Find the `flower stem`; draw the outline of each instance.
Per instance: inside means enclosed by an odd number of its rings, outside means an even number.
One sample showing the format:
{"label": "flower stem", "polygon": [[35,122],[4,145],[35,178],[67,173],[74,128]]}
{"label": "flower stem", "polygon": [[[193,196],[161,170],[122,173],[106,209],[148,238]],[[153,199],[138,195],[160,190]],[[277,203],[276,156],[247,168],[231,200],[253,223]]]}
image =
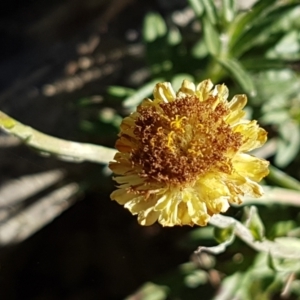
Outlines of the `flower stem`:
{"label": "flower stem", "polygon": [[224,70],[220,64],[219,64],[215,58],[211,58],[207,71],[204,77],[205,78],[209,78],[212,82],[216,83],[220,83],[220,82],[225,75]]}
{"label": "flower stem", "polygon": [[38,150],[41,154],[52,155],[56,156],[61,159],[74,162],[89,161],[96,163],[100,163],[107,164],[111,160],[112,160],[116,151],[114,149],[92,144],[75,142],[53,137],[38,131],[21,123],[0,111],[0,129],[1,129],[19,138],[28,146]]}

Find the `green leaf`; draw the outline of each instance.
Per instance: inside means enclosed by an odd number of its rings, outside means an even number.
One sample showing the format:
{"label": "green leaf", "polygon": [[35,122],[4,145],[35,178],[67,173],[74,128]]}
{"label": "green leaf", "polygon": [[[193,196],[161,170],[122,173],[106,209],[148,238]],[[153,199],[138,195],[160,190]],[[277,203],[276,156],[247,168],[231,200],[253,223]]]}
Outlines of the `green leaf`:
{"label": "green leaf", "polygon": [[288,121],[290,118],[289,112],[283,109],[281,110],[277,110],[268,112],[259,120],[264,124],[281,124],[284,122]]}
{"label": "green leaf", "polygon": [[289,245],[289,247],[294,249],[296,251],[300,251],[300,239],[292,237],[279,237],[275,239],[275,242],[281,245]]}
{"label": "green leaf", "polygon": [[272,58],[278,58],[288,60],[295,60],[300,59],[300,47],[299,32],[295,30],[293,30],[284,35],[280,41],[276,44],[274,48],[269,51],[268,50],[267,57]]}
{"label": "green leaf", "polygon": [[221,10],[223,20],[227,23],[231,22],[234,18],[236,13],[236,1],[234,0],[223,0],[222,3],[222,12]]}
{"label": "green leaf", "polygon": [[227,276],[221,283],[219,290],[223,292],[217,293],[217,295],[212,299],[215,300],[220,300],[239,299],[234,297],[237,290],[237,287],[241,285],[240,284],[243,278],[243,276],[241,273],[237,272],[230,276]]}
{"label": "green leaf", "polygon": [[201,0],[189,0],[189,4],[192,8],[194,11],[196,16],[198,17],[202,16],[203,12],[204,12],[204,8],[203,4]]}
{"label": "green leaf", "polygon": [[289,32],[300,28],[300,16],[299,1],[287,1],[287,6],[290,2],[290,4],[295,7],[287,13],[286,12],[285,16],[277,21],[275,27],[274,25],[274,30],[281,31]]}
{"label": "green leaf", "polygon": [[117,97],[127,97],[135,93],[134,89],[132,89],[120,86],[109,86],[107,92],[111,95]]}
{"label": "green leaf", "polygon": [[273,70],[276,69],[282,69],[286,66],[286,62],[281,59],[271,58],[266,58],[261,56],[261,54],[257,55],[251,53],[251,56],[250,56],[246,58],[244,57],[240,59],[240,61],[244,67],[245,69],[250,70],[259,71],[261,70],[266,71],[269,69]]}
{"label": "green leaf", "polygon": [[246,207],[245,206],[244,211],[246,218],[245,224],[247,228],[248,227],[252,234],[255,240],[260,241],[264,240],[265,238],[265,231],[264,226],[258,214],[257,209],[255,206],[251,206],[250,208]]}
{"label": "green leaf", "polygon": [[153,283],[151,282],[147,282],[135,293],[132,295],[125,298],[125,300],[132,300],[136,299],[145,300],[163,300],[167,299],[169,288],[165,286],[161,286]]}
{"label": "green leaf", "polygon": [[286,122],[281,124],[279,128],[280,139],[278,141],[278,147],[277,152],[275,158],[275,164],[280,167],[284,167],[291,163],[296,156],[299,152],[300,144],[300,128],[295,122],[291,121],[290,122]]}
{"label": "green leaf", "polygon": [[195,288],[199,286],[200,285],[206,284],[208,280],[208,273],[203,270],[195,270],[193,273],[189,274],[184,278],[184,282],[187,287],[191,288]]}
{"label": "green leaf", "polygon": [[143,36],[146,42],[152,42],[156,40],[158,38],[165,36],[167,32],[167,28],[165,22],[161,16],[159,14],[155,13],[148,13],[145,18],[144,22],[143,31]]}
{"label": "green leaf", "polygon": [[[248,25],[238,40],[234,43],[233,45],[231,40],[229,44],[230,54],[234,57],[239,57],[248,50],[255,47],[256,45],[266,43],[272,36],[276,22],[283,17],[295,7],[296,4],[290,4],[288,5],[283,5],[275,8],[267,15],[260,19],[254,24],[252,26]],[[282,30],[282,36],[284,33]]]}
{"label": "green leaf", "polygon": [[[224,228],[233,225],[235,226],[234,233],[238,237],[255,250],[270,253],[275,257],[282,258],[295,259],[300,260],[300,252],[296,249],[290,248],[289,245],[273,242],[269,240],[265,239],[261,242],[254,239],[253,232],[244,225],[231,217],[226,217],[220,214],[212,216],[210,220],[209,219],[209,224],[217,227]],[[222,249],[218,249],[220,254]]]}
{"label": "green leaf", "polygon": [[177,45],[182,41],[182,37],[180,32],[177,27],[172,27],[168,32],[168,41],[169,45],[173,46],[176,45]]}
{"label": "green leaf", "polygon": [[287,220],[289,221],[281,221],[274,224],[273,226],[270,234],[271,238],[273,238],[281,236],[285,236],[290,233],[289,232],[295,228],[296,228],[296,222],[292,220]]}
{"label": "green leaf", "polygon": [[[288,111],[287,108],[291,107],[291,103],[290,99],[296,98],[299,92],[300,87],[300,83],[297,74],[293,70],[285,68],[280,70],[269,70],[264,72],[260,72],[254,79],[258,90],[259,98],[257,96],[256,100],[262,100],[256,104],[263,105],[263,112],[267,113],[280,110],[284,110]],[[293,112],[297,110],[293,109],[290,111]]]}
{"label": "green leaf", "polygon": [[279,271],[277,269],[277,268],[275,260],[270,253],[268,253],[267,258],[267,264],[270,269],[275,272]]}
{"label": "green leaf", "polygon": [[218,61],[232,76],[245,92],[246,93],[253,97],[257,94],[256,89],[253,82],[251,77],[250,76],[244,68],[237,60],[233,59],[228,59],[224,60],[220,59]]}
{"label": "green leaf", "polygon": [[217,11],[213,0],[202,0],[202,3],[205,10],[205,13],[210,23],[213,25],[217,24],[218,17],[217,15]]}
{"label": "green leaf", "polygon": [[214,230],[214,236],[218,243],[223,243],[227,241],[231,240],[234,234],[234,226],[230,226],[225,228],[221,228],[215,227]]}
{"label": "green leaf", "polygon": [[229,42],[230,48],[232,48],[234,44],[235,45],[238,40],[245,32],[249,27],[251,27],[253,22],[254,22],[271,7],[272,7],[277,0],[266,0],[262,1],[257,1],[255,5],[248,11],[246,13],[242,13],[236,18],[234,20],[231,24],[229,30],[228,28]]}
{"label": "green leaf", "polygon": [[197,41],[195,45],[192,48],[192,53],[193,57],[200,59],[206,57],[209,53],[207,47],[207,46],[203,40],[202,39],[198,41]]}
{"label": "green leaf", "polygon": [[[287,273],[294,272],[298,272],[300,269],[300,262],[299,260],[291,259],[283,259],[285,260],[273,258],[271,254],[269,254],[268,257],[268,266],[273,270],[277,272],[289,272]],[[286,246],[284,245],[289,245],[289,247],[295,251],[300,251],[300,239],[289,237],[281,237],[275,239],[276,244]]]}
{"label": "green leaf", "polygon": [[203,239],[213,240],[213,234],[214,228],[212,227],[203,227],[195,229],[190,232],[189,233],[187,237],[188,239],[188,241],[195,242],[199,242],[199,240],[205,240]]}
{"label": "green leaf", "polygon": [[216,56],[219,54],[220,50],[220,43],[219,34],[216,29],[215,27],[205,15],[202,20],[203,29],[204,39],[205,42],[208,50],[212,56]]}
{"label": "green leaf", "polygon": [[76,105],[78,105],[80,107],[86,107],[97,104],[101,103],[103,101],[103,97],[99,95],[95,95],[93,96],[85,97],[81,98],[76,101]]}
{"label": "green leaf", "polygon": [[149,82],[136,91],[132,96],[130,96],[124,100],[123,105],[125,107],[129,108],[136,107],[140,102],[151,94],[156,83],[164,81],[164,79],[162,78],[157,78],[150,82]]}

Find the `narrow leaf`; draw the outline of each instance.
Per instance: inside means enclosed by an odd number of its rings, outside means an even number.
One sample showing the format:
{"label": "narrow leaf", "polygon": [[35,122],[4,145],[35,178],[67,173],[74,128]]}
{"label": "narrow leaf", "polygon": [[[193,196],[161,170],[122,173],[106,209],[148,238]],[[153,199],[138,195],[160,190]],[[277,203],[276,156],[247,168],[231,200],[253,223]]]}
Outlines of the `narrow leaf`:
{"label": "narrow leaf", "polygon": [[273,257],[284,258],[296,259],[300,259],[300,250],[291,248],[289,245],[274,241],[274,242],[266,239],[262,241],[258,241],[253,238],[252,232],[248,228],[238,221],[232,218],[233,217],[228,217],[220,215],[214,215],[209,222],[211,225],[216,226],[221,228],[225,228],[229,226],[234,226],[234,234],[247,244],[254,249],[258,251],[270,253]]}
{"label": "narrow leaf", "polygon": [[236,1],[234,0],[223,0],[222,3],[222,14],[223,20],[227,23],[231,22],[234,18],[236,13]]}
{"label": "narrow leaf", "polygon": [[[284,5],[277,7],[271,11],[268,15],[263,18],[259,20],[254,24],[250,26],[248,23],[248,25],[238,40],[237,39],[233,46],[231,39],[229,47],[231,55],[235,57],[240,57],[244,53],[255,46],[259,44],[263,44],[267,42],[272,36],[274,34],[273,29],[276,23],[284,16],[289,12],[295,8],[296,4],[287,4],[289,5]],[[277,33],[281,33],[282,37],[284,35],[284,31],[282,30]],[[280,39],[277,37],[277,41]]]}
{"label": "narrow leaf", "polygon": [[201,0],[189,0],[189,3],[192,8],[194,11],[196,16],[200,17],[200,15],[201,17],[204,11],[204,7],[203,4]]}
{"label": "narrow leaf", "polygon": [[123,106],[127,108],[136,107],[143,99],[147,97],[151,94],[153,90],[153,86],[158,82],[164,81],[164,79],[162,78],[158,78],[146,84],[139,89],[131,96],[130,96],[124,100],[123,105]]}
{"label": "narrow leaf", "polygon": [[219,62],[232,76],[246,93],[253,97],[254,96],[256,95],[256,89],[252,80],[250,76],[244,68],[237,60],[233,59],[227,59],[221,60],[220,58]]}
{"label": "narrow leaf", "polygon": [[112,86],[108,87],[108,93],[113,96],[120,97],[127,97],[133,94],[135,91],[132,89],[120,86]]}
{"label": "narrow leaf", "polygon": [[206,15],[210,23],[213,25],[217,24],[218,16],[217,17],[217,12],[214,1],[212,0],[202,0],[203,6],[205,10]]}
{"label": "narrow leaf", "polygon": [[291,163],[296,156],[299,152],[300,144],[300,130],[299,126],[295,123],[291,121],[290,122],[286,122],[281,124],[279,128],[280,137],[281,137],[278,142],[278,149],[275,158],[275,164],[280,167],[284,167]]}
{"label": "narrow leaf", "polygon": [[215,227],[214,230],[214,235],[216,240],[220,243],[227,242],[225,241],[231,240],[234,233],[234,227],[232,226],[230,226],[226,228],[219,228]]}
{"label": "narrow leaf", "polygon": [[241,273],[237,272],[236,272],[232,275],[227,277],[223,280],[219,289],[219,291],[213,299],[214,300],[227,300],[236,299],[238,298],[234,298],[237,288],[240,284],[243,278],[243,276]]}
{"label": "narrow leaf", "polygon": [[146,42],[152,42],[158,38],[162,37],[163,36],[167,33],[167,28],[165,22],[161,16],[159,14],[155,13],[148,13],[145,19],[143,29],[143,36]]}
{"label": "narrow leaf", "polygon": [[255,5],[248,11],[246,13],[242,13],[236,18],[234,20],[231,24],[229,29],[228,30],[228,34],[230,37],[230,48],[234,45],[235,45],[239,38],[244,35],[245,31],[247,31],[252,25],[252,23],[256,21],[261,15],[265,13],[265,10],[271,7],[272,7],[277,0],[265,0],[263,1],[257,1]]}
{"label": "narrow leaf", "polygon": [[265,235],[265,231],[264,226],[258,214],[257,209],[255,206],[251,206],[250,208],[246,207],[245,208],[244,210],[246,215],[247,220],[246,218],[245,224],[250,230],[255,240],[261,241],[264,239]]}
{"label": "narrow leaf", "polygon": [[203,26],[204,40],[206,44],[207,48],[211,55],[216,56],[217,56],[220,51],[220,42],[219,35],[215,27],[210,21],[207,17],[203,17],[202,22],[203,22]]}

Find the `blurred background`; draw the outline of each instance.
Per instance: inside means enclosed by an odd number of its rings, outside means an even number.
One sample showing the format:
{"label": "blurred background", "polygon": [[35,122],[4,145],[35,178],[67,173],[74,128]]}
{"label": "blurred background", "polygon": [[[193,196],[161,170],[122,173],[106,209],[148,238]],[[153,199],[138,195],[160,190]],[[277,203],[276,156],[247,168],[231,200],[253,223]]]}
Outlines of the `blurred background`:
{"label": "blurred background", "polygon": [[[210,77],[214,83],[226,83],[232,96],[238,93],[246,93],[249,99],[248,116],[257,119],[269,133],[269,142],[259,155],[270,160],[282,177],[272,175],[264,182],[271,188],[279,186],[286,189],[268,196],[268,205],[262,201],[256,221],[263,237],[272,240],[281,236],[299,237],[300,173],[300,84],[299,80],[300,42],[300,4],[296,1],[257,1],[161,0],[51,0],[11,0],[0,5],[0,109],[19,121],[45,133],[64,139],[97,144],[113,148],[122,118],[131,112],[142,99],[150,96],[155,83],[161,81],[171,81],[176,90],[184,78],[197,82]],[[215,246],[220,240],[213,227],[199,228],[163,228],[157,224],[143,228],[130,213],[108,198],[114,187],[107,165],[62,160],[42,152],[30,149],[14,137],[0,133],[0,299],[34,299],[38,300],[67,299],[74,300],[87,299],[172,300],[215,299],[300,299],[299,265],[293,268],[285,266],[284,273],[278,273],[274,265],[266,263],[266,255],[256,252],[240,240],[235,240],[227,251],[217,256],[194,253],[198,246]],[[248,208],[232,207],[228,214],[241,221],[249,214]],[[283,202],[294,198],[293,204]],[[255,281],[252,274],[260,274]]]}

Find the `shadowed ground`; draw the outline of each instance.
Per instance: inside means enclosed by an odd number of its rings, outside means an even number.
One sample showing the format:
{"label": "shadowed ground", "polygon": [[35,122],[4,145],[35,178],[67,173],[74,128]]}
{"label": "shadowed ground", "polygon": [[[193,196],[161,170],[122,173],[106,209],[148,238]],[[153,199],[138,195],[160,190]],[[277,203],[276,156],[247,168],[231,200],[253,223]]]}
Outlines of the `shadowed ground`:
{"label": "shadowed ground", "polygon": [[[186,229],[163,229],[157,225],[147,228],[140,227],[129,213],[108,198],[114,186],[110,178],[103,175],[102,166],[86,163],[74,164],[40,156],[23,146],[15,139],[1,133],[0,158],[0,228],[2,247],[0,251],[0,299],[122,299],[144,282],[188,259],[189,254],[178,250],[177,243]],[[79,123],[86,114],[76,104],[82,97],[93,97],[98,104],[94,111],[87,111],[91,116],[109,105],[118,108],[119,104],[106,102],[103,96],[108,85],[127,85],[137,87],[148,78],[145,70],[144,51],[140,36],[142,20],[146,12],[156,8],[165,14],[184,5],[184,1],[178,1],[171,6],[163,1],[112,1],[96,0],[75,1],[10,1],[2,11],[0,29],[2,47],[0,51],[0,109],[22,122],[46,133],[62,138],[113,146],[116,135],[109,134],[104,131],[99,135],[88,136],[79,130]],[[58,196],[58,202],[47,202],[46,197],[61,187],[83,181],[88,178],[94,181],[87,192],[74,195],[66,202],[64,196]],[[42,223],[41,227],[59,215],[54,221],[40,230],[37,224]],[[45,205],[31,211],[32,205],[40,205],[44,201]]]}

